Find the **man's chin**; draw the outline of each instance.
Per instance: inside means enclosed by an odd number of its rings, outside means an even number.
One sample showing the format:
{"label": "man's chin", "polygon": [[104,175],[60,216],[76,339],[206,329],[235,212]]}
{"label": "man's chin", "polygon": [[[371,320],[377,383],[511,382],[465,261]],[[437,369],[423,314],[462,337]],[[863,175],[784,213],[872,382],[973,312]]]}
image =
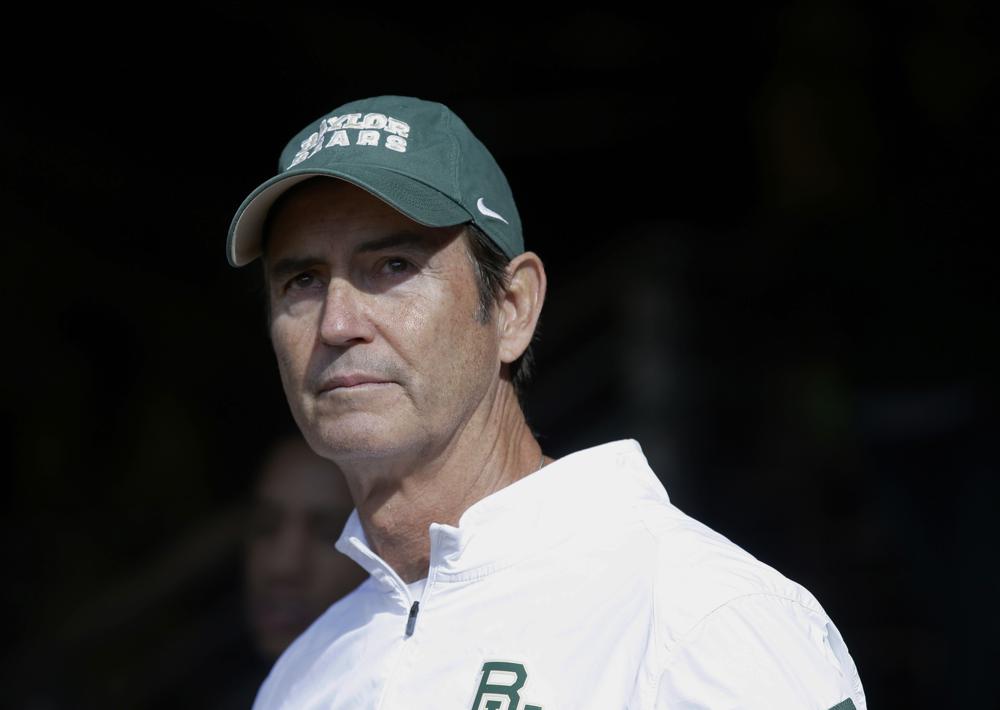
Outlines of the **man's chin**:
{"label": "man's chin", "polygon": [[322,421],[310,430],[314,433],[307,437],[315,450],[322,456],[336,462],[376,458],[390,457],[398,451],[406,448],[404,444],[406,437],[386,426],[384,421],[372,417],[362,418],[353,417],[346,421],[342,418],[332,422]]}

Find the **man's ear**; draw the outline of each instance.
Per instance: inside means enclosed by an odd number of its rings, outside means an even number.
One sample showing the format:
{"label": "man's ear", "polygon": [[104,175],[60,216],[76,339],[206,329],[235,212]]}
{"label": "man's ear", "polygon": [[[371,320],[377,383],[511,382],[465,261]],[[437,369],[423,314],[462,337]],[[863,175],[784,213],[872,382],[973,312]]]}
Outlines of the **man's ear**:
{"label": "man's ear", "polygon": [[543,304],[546,290],[546,277],[543,262],[534,252],[525,252],[515,257],[507,266],[509,285],[498,309],[498,326],[500,342],[500,359],[502,363],[510,364],[521,356],[531,342]]}

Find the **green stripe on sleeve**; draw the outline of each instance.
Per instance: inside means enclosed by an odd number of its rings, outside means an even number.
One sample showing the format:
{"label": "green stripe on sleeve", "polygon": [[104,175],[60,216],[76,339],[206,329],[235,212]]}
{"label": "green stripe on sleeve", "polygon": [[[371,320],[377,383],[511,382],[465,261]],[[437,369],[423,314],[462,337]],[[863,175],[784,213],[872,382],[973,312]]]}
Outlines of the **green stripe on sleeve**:
{"label": "green stripe on sleeve", "polygon": [[856,707],[852,700],[853,699],[848,698],[841,702],[830,708],[830,710],[856,710]]}

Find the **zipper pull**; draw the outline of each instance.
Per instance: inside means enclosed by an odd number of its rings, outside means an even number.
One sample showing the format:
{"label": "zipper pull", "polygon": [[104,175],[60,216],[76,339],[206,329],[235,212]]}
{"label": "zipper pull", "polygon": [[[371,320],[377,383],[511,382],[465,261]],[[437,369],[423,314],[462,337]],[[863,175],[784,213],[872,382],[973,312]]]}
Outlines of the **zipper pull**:
{"label": "zipper pull", "polygon": [[419,602],[415,601],[410,610],[406,626],[405,635],[406,637],[410,637],[414,632],[418,611],[419,613]]}

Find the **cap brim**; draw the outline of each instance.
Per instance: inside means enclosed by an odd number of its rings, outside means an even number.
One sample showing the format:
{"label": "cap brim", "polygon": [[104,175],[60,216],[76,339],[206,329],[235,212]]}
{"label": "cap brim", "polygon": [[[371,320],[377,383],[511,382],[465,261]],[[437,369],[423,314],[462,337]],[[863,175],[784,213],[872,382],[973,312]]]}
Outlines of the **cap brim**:
{"label": "cap brim", "polygon": [[281,195],[295,185],[312,177],[323,176],[344,180],[374,195],[416,222],[430,227],[445,227],[471,221],[473,217],[459,204],[443,193],[406,175],[382,167],[372,166],[352,166],[350,172],[327,169],[290,170],[269,180],[258,187],[244,200],[231,222],[227,243],[227,258],[232,266],[244,266],[260,256],[264,223],[271,207]]}

